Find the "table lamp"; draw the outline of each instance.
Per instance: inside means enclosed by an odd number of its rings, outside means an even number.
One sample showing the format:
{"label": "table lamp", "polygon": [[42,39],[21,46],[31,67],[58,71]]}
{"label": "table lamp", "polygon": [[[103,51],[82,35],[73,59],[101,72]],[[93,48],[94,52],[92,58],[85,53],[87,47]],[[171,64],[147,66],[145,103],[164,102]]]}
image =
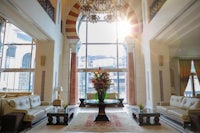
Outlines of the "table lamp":
{"label": "table lamp", "polygon": [[58,95],[57,99],[60,100],[61,98],[60,94],[63,90],[62,86],[58,86],[56,90],[58,91]]}

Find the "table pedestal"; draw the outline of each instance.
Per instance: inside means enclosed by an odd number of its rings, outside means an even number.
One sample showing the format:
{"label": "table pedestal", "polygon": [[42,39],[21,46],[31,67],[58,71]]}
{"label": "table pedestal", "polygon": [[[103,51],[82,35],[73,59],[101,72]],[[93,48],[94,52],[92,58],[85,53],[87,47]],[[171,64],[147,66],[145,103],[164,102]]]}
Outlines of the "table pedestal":
{"label": "table pedestal", "polygon": [[85,107],[84,100],[85,102],[85,98],[80,98],[79,101],[80,99],[80,103],[79,107]]}
{"label": "table pedestal", "polygon": [[95,119],[95,121],[109,121],[109,120],[105,112],[105,106],[107,106],[103,103],[99,104],[98,103],[99,110],[98,114]]}

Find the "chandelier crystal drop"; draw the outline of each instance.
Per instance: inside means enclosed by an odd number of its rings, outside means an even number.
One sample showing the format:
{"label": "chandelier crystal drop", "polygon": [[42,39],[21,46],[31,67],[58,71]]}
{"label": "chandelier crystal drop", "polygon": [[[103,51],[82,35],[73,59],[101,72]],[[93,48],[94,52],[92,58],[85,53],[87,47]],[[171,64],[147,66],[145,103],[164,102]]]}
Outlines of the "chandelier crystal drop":
{"label": "chandelier crystal drop", "polygon": [[101,18],[97,15],[93,14],[94,15],[87,16],[88,21],[92,23],[97,23],[100,19]]}
{"label": "chandelier crystal drop", "polygon": [[[111,22],[117,21],[120,15],[123,11],[124,5],[124,0],[79,0],[80,4],[80,13],[81,11],[82,15],[85,15],[87,20],[92,23],[97,23],[99,21],[103,21],[103,20],[110,23]],[[99,17],[101,16],[105,16],[103,18]]]}

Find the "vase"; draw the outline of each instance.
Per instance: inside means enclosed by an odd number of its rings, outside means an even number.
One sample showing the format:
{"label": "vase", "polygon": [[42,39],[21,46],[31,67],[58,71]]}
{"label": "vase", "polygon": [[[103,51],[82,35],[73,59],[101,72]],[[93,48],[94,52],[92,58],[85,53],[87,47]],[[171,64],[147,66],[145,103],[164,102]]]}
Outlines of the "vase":
{"label": "vase", "polygon": [[105,95],[106,93],[103,91],[99,91],[98,93],[98,97],[99,103],[104,103]]}

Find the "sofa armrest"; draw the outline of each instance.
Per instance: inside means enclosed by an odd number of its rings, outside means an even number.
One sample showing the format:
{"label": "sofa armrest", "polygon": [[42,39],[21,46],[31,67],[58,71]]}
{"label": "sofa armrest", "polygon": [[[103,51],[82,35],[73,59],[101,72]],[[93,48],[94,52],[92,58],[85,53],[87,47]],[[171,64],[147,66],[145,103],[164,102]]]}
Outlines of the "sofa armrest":
{"label": "sofa armrest", "polygon": [[4,109],[4,115],[9,113],[12,112],[20,112],[26,114],[24,115],[28,114],[28,110],[24,109],[17,109],[12,107],[7,104],[5,104]]}
{"label": "sofa armrest", "polygon": [[24,115],[28,114],[28,111],[24,109],[17,109],[13,108],[12,111],[13,112],[20,112],[26,114]]}
{"label": "sofa armrest", "polygon": [[160,101],[158,104],[158,105],[163,106],[169,106],[171,104],[168,102],[164,101]]}
{"label": "sofa armrest", "polygon": [[200,108],[196,108],[198,109],[190,109],[188,110],[188,114],[200,114]]}
{"label": "sofa armrest", "polygon": [[41,101],[41,106],[45,106],[52,105],[52,103],[50,102],[45,101]]}

